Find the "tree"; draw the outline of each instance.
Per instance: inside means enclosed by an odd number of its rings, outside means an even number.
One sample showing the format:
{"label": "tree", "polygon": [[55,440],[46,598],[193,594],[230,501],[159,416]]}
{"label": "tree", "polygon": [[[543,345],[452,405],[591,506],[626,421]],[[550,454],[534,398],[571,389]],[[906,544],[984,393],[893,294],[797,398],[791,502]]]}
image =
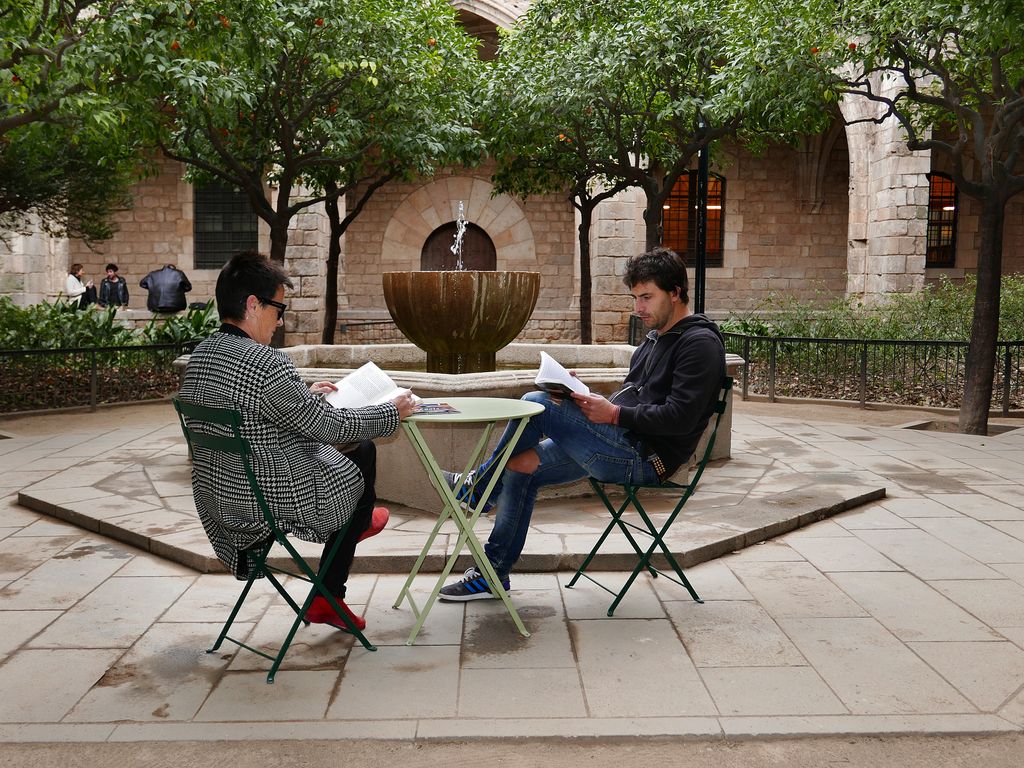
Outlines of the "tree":
{"label": "tree", "polygon": [[499,165],[496,181],[502,190],[524,193],[568,189],[573,205],[580,211],[581,317],[585,341],[590,331],[589,228],[595,205],[626,187],[640,187],[645,195],[645,243],[648,248],[660,244],[663,207],[679,176],[688,171],[698,153],[726,137],[746,132],[748,138],[801,124],[813,131],[823,117],[815,81],[786,66],[788,60],[752,56],[749,47],[753,35],[741,2],[701,0],[538,0],[501,44],[487,98],[485,130]]}
{"label": "tree", "polygon": [[0,11],[0,226],[12,229],[31,227],[30,213],[34,213],[42,229],[56,236],[82,237],[87,242],[105,239],[112,234],[110,215],[131,205],[128,189],[138,172],[138,147],[126,125],[123,105],[111,96],[110,85],[116,76],[107,37],[109,19],[124,3],[93,0],[17,0]]}
{"label": "tree", "polygon": [[[134,34],[141,42],[135,64],[146,97],[160,100],[152,136],[165,155],[188,165],[188,179],[200,183],[214,180],[245,192],[257,215],[270,226],[271,258],[284,262],[290,219],[308,207],[326,202],[332,225],[324,341],[333,341],[336,314],[338,239],[375,190],[388,180],[432,172],[438,162],[478,156],[479,142],[471,126],[468,83],[476,62],[469,39],[454,21],[454,10],[441,0],[410,4],[397,0],[234,0],[222,2],[172,2],[163,12],[134,9],[128,21],[144,22]],[[340,216],[338,201],[356,189],[360,194],[345,217]]]}
{"label": "tree", "polygon": [[825,3],[788,10],[792,17],[809,19],[812,37],[802,39],[806,58],[822,73],[836,93],[868,99],[884,107],[873,122],[897,119],[905,132],[909,149],[944,157],[959,191],[978,201],[981,207],[976,291],[959,426],[965,433],[986,434],[996,362],[1004,222],[1007,202],[1024,189],[1024,51],[1019,38],[1024,25],[1024,5],[1017,0],[980,0],[971,4],[946,0],[853,0],[841,4]]}

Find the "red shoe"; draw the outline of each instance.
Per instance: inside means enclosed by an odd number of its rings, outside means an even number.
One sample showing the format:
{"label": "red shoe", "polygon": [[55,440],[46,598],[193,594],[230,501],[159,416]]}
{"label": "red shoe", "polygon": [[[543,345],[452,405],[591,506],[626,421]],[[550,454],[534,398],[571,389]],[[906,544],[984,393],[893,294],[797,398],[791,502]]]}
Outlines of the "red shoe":
{"label": "red shoe", "polygon": [[[305,617],[310,623],[327,624],[346,632],[350,631],[348,627],[322,595],[316,595],[306,613]],[[354,627],[361,631],[366,627],[365,619],[353,613],[342,599],[336,597],[336,600]]]}
{"label": "red shoe", "polygon": [[378,534],[384,529],[389,520],[389,509],[382,507],[375,507],[372,512],[372,516],[370,524],[366,530],[359,537],[358,541],[362,541]]}

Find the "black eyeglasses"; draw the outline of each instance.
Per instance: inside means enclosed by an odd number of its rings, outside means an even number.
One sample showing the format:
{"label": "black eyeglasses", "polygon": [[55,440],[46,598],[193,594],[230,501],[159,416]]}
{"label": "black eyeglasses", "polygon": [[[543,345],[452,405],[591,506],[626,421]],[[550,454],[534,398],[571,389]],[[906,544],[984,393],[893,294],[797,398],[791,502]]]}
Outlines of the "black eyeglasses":
{"label": "black eyeglasses", "polygon": [[282,319],[288,305],[280,302],[262,297],[256,297],[262,304],[274,307],[277,311],[278,320]]}

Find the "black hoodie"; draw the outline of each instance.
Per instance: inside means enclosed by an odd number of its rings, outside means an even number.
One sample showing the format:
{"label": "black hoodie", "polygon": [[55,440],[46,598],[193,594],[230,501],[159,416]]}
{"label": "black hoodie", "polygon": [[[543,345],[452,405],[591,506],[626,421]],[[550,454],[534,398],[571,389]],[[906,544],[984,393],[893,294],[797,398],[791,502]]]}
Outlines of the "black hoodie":
{"label": "black hoodie", "polygon": [[724,342],[718,326],[702,314],[691,314],[665,332],[648,338],[634,351],[625,383],[637,384],[639,404],[632,406],[621,406],[618,421],[645,457],[654,452],[662,460],[669,476],[692,456],[711,415],[726,373]]}

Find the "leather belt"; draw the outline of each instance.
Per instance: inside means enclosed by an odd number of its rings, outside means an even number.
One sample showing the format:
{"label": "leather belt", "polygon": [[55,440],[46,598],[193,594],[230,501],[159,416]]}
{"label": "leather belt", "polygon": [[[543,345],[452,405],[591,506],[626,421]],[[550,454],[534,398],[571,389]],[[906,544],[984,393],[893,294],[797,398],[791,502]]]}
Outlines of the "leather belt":
{"label": "leather belt", "polygon": [[648,460],[652,465],[656,472],[660,482],[664,480],[668,475],[667,469],[664,463],[658,455],[654,453],[648,455]]}

